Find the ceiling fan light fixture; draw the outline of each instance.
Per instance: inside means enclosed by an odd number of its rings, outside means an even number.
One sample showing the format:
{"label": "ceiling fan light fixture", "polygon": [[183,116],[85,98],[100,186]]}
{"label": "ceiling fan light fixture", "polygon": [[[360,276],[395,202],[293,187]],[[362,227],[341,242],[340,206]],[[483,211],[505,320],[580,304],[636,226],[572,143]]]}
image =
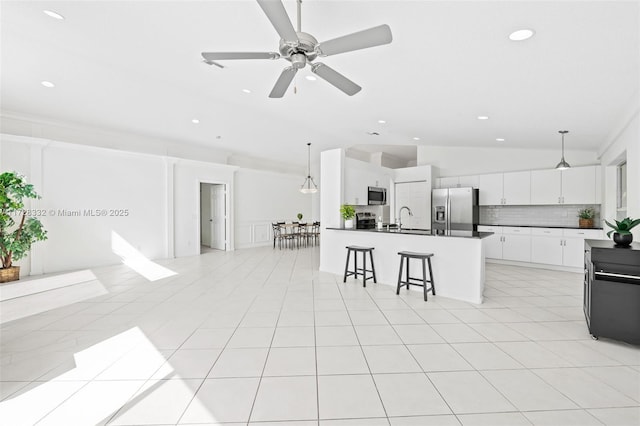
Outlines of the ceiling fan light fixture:
{"label": "ceiling fan light fixture", "polygon": [[509,35],[509,39],[513,41],[523,41],[528,39],[532,37],[535,33],[535,31],[531,29],[521,29],[513,32]]}
{"label": "ceiling fan light fixture", "polygon": [[65,19],[64,16],[54,11],[50,10],[43,10],[43,13],[52,18],[59,20],[63,20]]}
{"label": "ceiling fan light fixture", "polygon": [[555,169],[558,170],[565,170],[570,168],[571,166],[565,161],[564,154],[564,135],[570,131],[564,130],[560,130],[559,132],[562,136],[562,154],[561,161],[556,165]]}
{"label": "ceiling fan light fixture", "polygon": [[308,171],[307,176],[305,180],[301,186],[300,191],[301,193],[308,194],[316,193],[318,190],[317,186],[310,174],[310,147],[311,143],[307,143],[308,149]]}

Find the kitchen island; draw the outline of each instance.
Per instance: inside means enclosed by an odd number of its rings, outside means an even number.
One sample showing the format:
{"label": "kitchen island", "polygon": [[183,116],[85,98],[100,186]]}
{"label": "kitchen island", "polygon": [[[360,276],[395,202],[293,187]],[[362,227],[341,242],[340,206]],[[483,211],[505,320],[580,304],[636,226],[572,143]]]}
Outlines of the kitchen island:
{"label": "kitchen island", "polygon": [[[491,235],[491,232],[417,230],[405,229],[401,230],[351,229],[330,227],[322,229],[321,239],[320,270],[336,274],[342,278],[346,259],[346,245],[353,245],[374,247],[373,256],[378,284],[390,286],[389,291],[395,292],[398,277],[400,258],[397,253],[401,251],[428,252],[434,254],[432,261],[436,295],[478,304],[482,303],[484,286],[484,268],[485,262],[482,239]],[[412,263],[411,274],[419,277],[421,272],[417,263]]]}

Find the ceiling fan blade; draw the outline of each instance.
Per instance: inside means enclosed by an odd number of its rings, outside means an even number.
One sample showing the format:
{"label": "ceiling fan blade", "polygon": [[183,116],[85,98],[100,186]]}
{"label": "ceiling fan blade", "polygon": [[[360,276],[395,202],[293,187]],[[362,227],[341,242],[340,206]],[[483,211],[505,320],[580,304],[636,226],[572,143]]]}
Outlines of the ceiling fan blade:
{"label": "ceiling fan blade", "polygon": [[360,91],[362,88],[344,76],[323,63],[316,63],[312,65],[312,72],[316,74],[320,77],[345,93],[350,96],[352,96]]}
{"label": "ceiling fan blade", "polygon": [[299,69],[292,67],[288,67],[283,70],[281,74],[269,95],[270,98],[279,98],[283,97],[291,82]]}
{"label": "ceiling fan blade", "polygon": [[298,38],[295,30],[281,0],[257,0],[259,5],[267,16],[273,26],[284,41],[298,44]]}
{"label": "ceiling fan blade", "polygon": [[277,59],[281,57],[278,53],[270,52],[202,52],[202,57],[207,61],[227,60],[250,59]]}
{"label": "ceiling fan blade", "polygon": [[385,24],[379,26],[357,32],[340,37],[320,43],[316,48],[316,50],[320,56],[328,56],[377,46],[390,43],[392,40],[392,34],[389,26]]}

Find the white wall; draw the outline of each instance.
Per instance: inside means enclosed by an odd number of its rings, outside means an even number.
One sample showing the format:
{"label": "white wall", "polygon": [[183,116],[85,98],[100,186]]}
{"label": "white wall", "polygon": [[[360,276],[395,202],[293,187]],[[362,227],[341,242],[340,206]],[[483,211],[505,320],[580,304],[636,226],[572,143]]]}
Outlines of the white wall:
{"label": "white wall", "polygon": [[0,165],[3,171],[15,170],[26,175],[42,198],[32,202],[30,207],[43,211],[46,215],[39,217],[48,233],[48,240],[35,244],[31,257],[19,263],[24,269],[22,275],[61,271],[117,263],[121,259],[112,251],[112,232],[116,233],[148,258],[166,257],[167,238],[165,231],[167,219],[164,187],[157,184],[165,179],[162,158],[143,155],[28,138],[19,138],[3,135],[0,141]]}
{"label": "white wall", "polygon": [[[237,233],[239,247],[271,244],[270,225],[273,220],[296,220],[296,213],[302,213],[305,220],[312,221],[312,197],[298,192],[305,176],[244,169],[228,165],[122,151],[29,137],[0,134],[0,167],[2,171],[15,170],[25,175],[43,198],[29,207],[57,213],[42,218],[49,240],[34,245],[30,257],[20,262],[23,275],[55,272],[118,263],[121,259],[112,251],[111,236],[113,231],[150,259],[196,255],[200,253],[200,183],[227,184],[227,230],[229,250],[234,248]],[[127,216],[90,216],[87,211],[110,210],[128,210]],[[63,216],[62,210],[74,215]]]}
{"label": "white wall", "polygon": [[[625,157],[627,162],[627,216],[633,218],[640,218],[640,170],[640,110],[636,109],[629,120],[613,138],[612,142],[604,149],[601,157],[603,172],[603,186],[605,195],[601,212],[602,217],[610,221],[616,217],[617,200],[616,196],[617,180],[616,167]],[[633,229],[634,241],[640,241],[640,227]],[[606,231],[611,230],[605,225]]]}
{"label": "white wall", "polygon": [[[554,168],[560,160],[561,154],[560,149],[554,150],[521,149],[499,148],[481,148],[432,146],[420,145],[417,152],[417,165],[431,165],[437,168],[441,177],[470,175],[478,174]],[[599,164],[596,151],[565,150],[565,157],[568,163],[574,166]]]}
{"label": "white wall", "polygon": [[297,221],[297,213],[303,213],[303,222],[310,222],[314,220],[312,213],[312,194],[304,194],[299,191],[300,187],[304,181],[305,176],[296,174],[295,175],[256,170],[241,169],[236,173],[235,184],[235,243],[237,248],[251,247],[272,244],[271,223],[277,221]]}

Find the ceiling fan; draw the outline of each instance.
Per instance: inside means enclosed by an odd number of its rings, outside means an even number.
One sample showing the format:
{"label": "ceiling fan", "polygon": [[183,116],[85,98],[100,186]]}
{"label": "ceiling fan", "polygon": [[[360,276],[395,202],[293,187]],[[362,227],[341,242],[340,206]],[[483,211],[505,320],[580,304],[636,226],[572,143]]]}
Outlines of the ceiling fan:
{"label": "ceiling fan", "polygon": [[392,42],[392,34],[389,26],[385,24],[360,31],[320,43],[310,34],[301,31],[301,0],[297,0],[297,32],[294,28],[281,0],[256,0],[280,36],[279,53],[273,52],[203,52],[202,56],[205,62],[211,65],[222,66],[214,61],[223,60],[254,59],[275,59],[284,58],[292,64],[284,69],[268,97],[273,98],[282,98],[298,70],[304,68],[308,62],[311,67],[311,71],[318,76],[350,96],[359,92],[361,87],[327,65],[313,61],[318,57],[324,57],[386,44]]}

